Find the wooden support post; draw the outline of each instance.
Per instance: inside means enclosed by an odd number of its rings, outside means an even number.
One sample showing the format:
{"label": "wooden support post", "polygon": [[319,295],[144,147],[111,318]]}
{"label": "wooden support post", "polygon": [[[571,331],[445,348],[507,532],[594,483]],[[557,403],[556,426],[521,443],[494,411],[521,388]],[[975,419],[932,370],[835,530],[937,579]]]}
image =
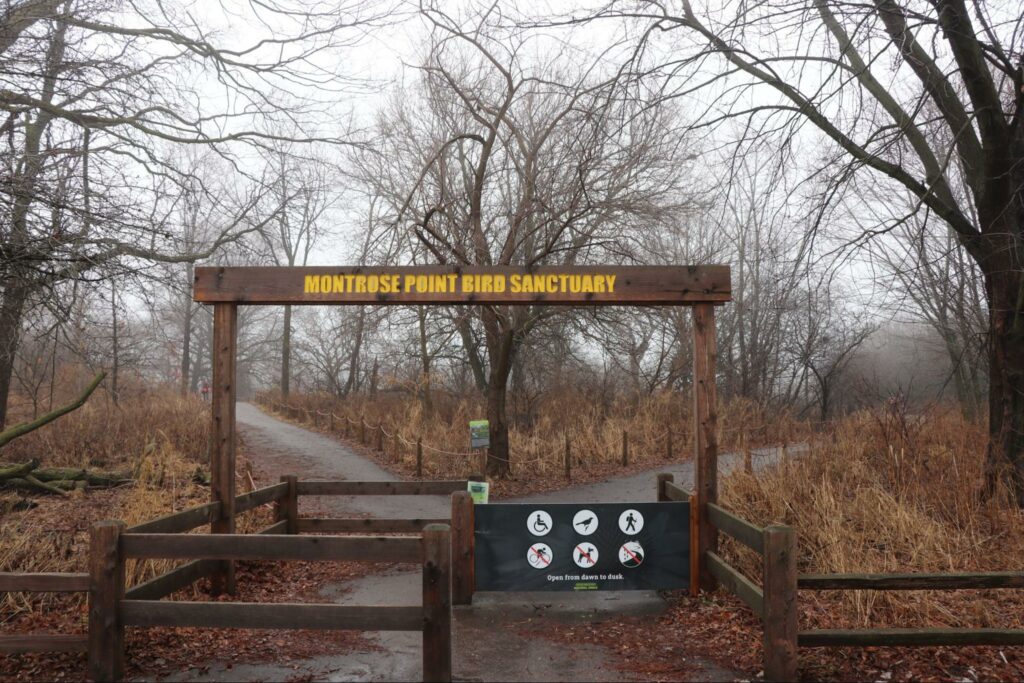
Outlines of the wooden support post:
{"label": "wooden support post", "polygon": [[119,551],[120,536],[126,526],[122,522],[107,521],[94,524],[90,529],[89,572],[90,577],[88,631],[88,670],[93,681],[101,682],[120,681],[124,674],[124,626],[121,618],[120,603],[124,598],[125,588],[125,563]]}
{"label": "wooden support post", "polygon": [[376,450],[383,453],[384,451],[383,438],[384,440],[384,432],[383,423],[381,422],[378,426],[377,433],[377,437]]}
{"label": "wooden support post", "polygon": [[628,431],[623,429],[622,436],[621,463],[622,467],[627,467],[629,463]]}
{"label": "wooden support post", "polygon": [[329,431],[333,433],[335,430],[335,420],[333,410],[329,411]]}
{"label": "wooden support post", "polygon": [[666,502],[670,500],[667,496],[665,490],[665,484],[667,483],[674,482],[674,476],[670,473],[659,473],[657,476],[657,495],[656,500],[659,502]]}
{"label": "wooden support post", "polygon": [[764,677],[766,681],[797,681],[798,670],[797,658],[798,617],[797,594],[797,540],[795,530],[789,526],[773,525],[765,528],[763,534],[764,551],[763,582],[764,607],[763,624]]}
{"label": "wooden support post", "polygon": [[364,417],[360,416],[360,443],[361,445],[366,443],[366,430],[367,424]]}
{"label": "wooden support post", "polygon": [[423,474],[423,458],[422,437],[417,437],[416,446],[416,478],[422,478]]}
{"label": "wooden support post", "polygon": [[[235,304],[219,303],[214,306],[212,411],[213,417],[213,444],[211,468],[211,499],[221,504],[220,514],[211,525],[211,533],[227,534],[235,532],[235,446],[237,331],[237,308]],[[212,592],[216,595],[226,592],[233,595],[236,589],[233,561],[225,560],[211,576]]]}
{"label": "wooden support post", "polygon": [[666,461],[673,461],[673,434],[671,430],[671,426],[670,424],[667,434],[667,446]]}
{"label": "wooden support post", "polygon": [[451,567],[450,563],[451,541],[450,527],[442,524],[429,524],[423,530],[423,681],[447,682],[452,680],[452,658]]}
{"label": "wooden support post", "polygon": [[718,552],[718,535],[706,512],[706,504],[717,503],[717,419],[715,375],[716,371],[716,335],[713,304],[698,304],[693,307],[694,347],[694,379],[693,383],[694,405],[694,458],[696,465],[695,485],[699,518],[699,556],[702,587],[706,590],[714,590],[716,583],[707,568],[707,552]]}
{"label": "wooden support post", "polygon": [[701,560],[699,544],[699,537],[701,510],[698,504],[696,495],[691,495],[689,499],[690,503],[690,566],[691,578],[689,590],[690,596],[694,598],[699,597],[700,590],[701,570],[702,565]]}
{"label": "wooden support post", "polygon": [[279,501],[280,509],[283,509],[283,515],[275,521],[283,519],[287,520],[286,531],[287,534],[297,534],[299,517],[298,506],[298,479],[296,475],[286,475],[281,477],[281,481],[288,483],[288,489],[286,495]]}
{"label": "wooden support post", "polygon": [[452,604],[457,605],[471,605],[475,586],[474,563],[474,502],[468,491],[459,491],[452,494],[451,504],[452,582]]}
{"label": "wooden support post", "polygon": [[[312,418],[314,427],[319,428],[319,418],[320,420],[319,411],[315,408],[312,412]],[[306,412],[309,414],[309,411]]]}
{"label": "wooden support post", "polygon": [[753,474],[752,456],[752,452],[749,441],[749,434],[745,431],[742,438],[743,440],[743,457],[744,471],[748,474]]}
{"label": "wooden support post", "polygon": [[489,448],[482,448],[480,454],[479,471],[485,473],[487,472],[488,460],[489,452]]}
{"label": "wooden support post", "polygon": [[566,480],[571,480],[571,446],[568,434],[565,434],[564,443],[564,468]]}

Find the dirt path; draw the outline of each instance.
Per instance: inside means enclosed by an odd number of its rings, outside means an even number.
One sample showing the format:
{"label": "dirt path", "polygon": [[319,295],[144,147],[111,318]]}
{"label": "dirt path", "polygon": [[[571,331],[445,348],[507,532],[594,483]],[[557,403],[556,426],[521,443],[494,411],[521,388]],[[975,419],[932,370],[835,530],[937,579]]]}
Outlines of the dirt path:
{"label": "dirt path", "polygon": [[[614,667],[610,652],[592,645],[569,646],[542,638],[542,633],[572,623],[592,623],[620,615],[659,615],[665,608],[665,601],[655,591],[575,593],[482,593],[474,597],[474,606],[455,608],[454,669],[456,681],[621,681],[629,678]],[[398,478],[333,439],[275,419],[249,404],[237,405],[237,422],[255,470],[264,481],[276,481],[280,475],[293,473],[305,478],[390,481]],[[175,680],[223,680],[282,681],[291,680],[366,681],[421,680],[419,633],[377,632],[366,634],[381,650],[340,654],[278,664],[214,663],[203,675],[193,669]],[[671,471],[684,486],[692,483],[693,467],[687,462],[634,475],[559,491],[516,498],[509,502],[613,502],[654,500],[654,472]],[[325,601],[357,605],[406,605],[420,602],[420,572],[396,569],[343,584],[323,586],[320,592]],[[450,508],[447,497],[338,497],[304,501],[302,510],[339,516],[418,517],[447,517]],[[696,680],[735,680],[737,676],[706,661],[692,659]],[[723,467],[734,465],[734,459],[723,457]],[[758,459],[771,459],[767,453]]]}

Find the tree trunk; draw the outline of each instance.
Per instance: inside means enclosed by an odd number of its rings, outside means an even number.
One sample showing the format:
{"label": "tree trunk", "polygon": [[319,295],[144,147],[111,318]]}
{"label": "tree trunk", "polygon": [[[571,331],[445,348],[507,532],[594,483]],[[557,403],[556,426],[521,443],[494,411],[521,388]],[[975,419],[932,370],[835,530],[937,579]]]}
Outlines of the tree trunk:
{"label": "tree trunk", "polygon": [[289,304],[284,306],[284,321],[282,351],[280,389],[283,398],[289,397],[290,383],[290,361],[291,339],[291,305]]}
{"label": "tree trunk", "polygon": [[502,329],[493,308],[484,307],[483,311],[490,364],[487,392],[487,413],[490,431],[490,455],[488,459],[487,474],[496,477],[505,477],[509,475],[511,465],[506,404],[507,400],[507,387],[515,350],[515,337],[513,329]]}
{"label": "tree trunk", "polygon": [[0,305],[0,431],[6,426],[8,402],[17,347],[20,339],[22,316],[27,298],[27,289],[19,284],[12,278],[4,288],[3,299]]}
{"label": "tree trunk", "polygon": [[986,476],[989,494],[1000,480],[1006,481],[1010,486],[1018,504],[1024,507],[1024,274],[1011,263],[986,275],[986,288],[990,303],[989,350],[989,441],[986,463]]}
{"label": "tree trunk", "polygon": [[[185,397],[189,391],[189,385],[193,308],[193,304],[190,296],[186,294],[185,308],[182,333],[182,352],[180,367],[180,394]],[[193,282],[194,270],[193,264],[188,263],[186,273],[188,282]]]}
{"label": "tree trunk", "polygon": [[112,361],[111,384],[111,395],[114,405],[118,405],[119,393],[119,384],[118,386],[120,361],[119,354],[119,345],[118,322],[116,295],[116,280],[111,279],[111,301],[112,323]]}

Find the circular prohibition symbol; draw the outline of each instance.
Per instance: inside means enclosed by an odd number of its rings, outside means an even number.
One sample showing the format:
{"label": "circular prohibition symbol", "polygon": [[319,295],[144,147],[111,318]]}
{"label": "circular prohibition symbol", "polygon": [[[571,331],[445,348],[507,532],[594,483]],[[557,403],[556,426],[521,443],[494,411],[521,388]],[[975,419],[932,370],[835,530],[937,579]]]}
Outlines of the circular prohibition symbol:
{"label": "circular prohibition symbol", "polygon": [[630,541],[623,544],[619,551],[619,559],[621,564],[627,568],[635,568],[640,566],[644,559],[644,550],[640,543],[634,541]]}
{"label": "circular prohibition symbol", "polygon": [[534,569],[545,569],[550,565],[553,559],[553,553],[550,547],[544,543],[533,543],[527,551],[527,561]]}
{"label": "circular prohibition symbol", "polygon": [[573,558],[575,563],[582,568],[591,568],[597,563],[599,556],[598,549],[592,543],[584,542],[577,545],[573,552]]}

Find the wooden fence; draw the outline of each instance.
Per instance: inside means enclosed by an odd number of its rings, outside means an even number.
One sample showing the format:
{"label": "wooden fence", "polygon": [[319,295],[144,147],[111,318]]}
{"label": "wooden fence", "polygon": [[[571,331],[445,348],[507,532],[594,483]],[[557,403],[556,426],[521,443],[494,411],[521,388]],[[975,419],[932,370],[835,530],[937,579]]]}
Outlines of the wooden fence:
{"label": "wooden fence", "polygon": [[[715,550],[707,550],[695,573],[709,573],[713,584],[720,586],[743,601],[762,620],[765,681],[796,681],[798,672],[798,647],[818,647],[1024,645],[1024,630],[987,628],[906,628],[864,629],[820,629],[800,631],[798,624],[798,590],[917,590],[1024,589],[1024,571],[955,573],[853,574],[797,574],[797,537],[792,527],[777,525],[760,528],[710,501],[700,513],[717,530],[762,556],[761,584],[757,584],[727,562]],[[658,500],[690,500],[691,494],[673,483],[672,474],[660,474],[658,478]]]}
{"label": "wooden fence", "polygon": [[[424,681],[451,681],[451,612],[453,584],[465,595],[466,567],[472,577],[472,501],[466,491],[467,481],[399,482],[300,481],[294,476],[284,476],[281,482],[234,498],[234,513],[240,514],[274,502],[275,522],[254,535],[183,533],[220,521],[221,503],[208,503],[128,528],[121,522],[100,522],[90,529],[89,573],[72,574],[0,574],[0,590],[38,592],[88,592],[88,635],[28,634],[0,636],[0,652],[61,651],[87,651],[90,677],[97,681],[119,681],[124,675],[124,627],[160,627],[391,630],[422,630]],[[422,605],[373,607],[316,604],[162,601],[166,597],[224,569],[226,563],[238,560],[340,561],[421,563],[423,575]],[[469,526],[452,532],[448,519],[332,519],[299,517],[299,495],[450,495],[460,521],[465,523],[469,503]],[[188,562],[135,587],[125,586],[125,562],[130,559],[174,559]],[[344,533],[350,536],[296,536],[305,531],[316,533]],[[461,571],[459,579],[453,578],[453,559]],[[366,536],[381,533],[406,534],[401,536]]]}

